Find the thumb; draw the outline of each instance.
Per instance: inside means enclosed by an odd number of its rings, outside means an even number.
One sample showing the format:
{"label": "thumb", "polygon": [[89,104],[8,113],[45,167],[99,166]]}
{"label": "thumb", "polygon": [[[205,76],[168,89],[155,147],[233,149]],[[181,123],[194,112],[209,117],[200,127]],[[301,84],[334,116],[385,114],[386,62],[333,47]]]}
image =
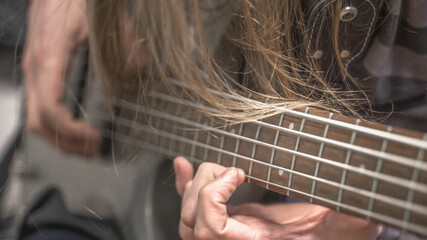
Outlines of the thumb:
{"label": "thumb", "polygon": [[182,157],[176,157],[173,162],[174,169],[175,173],[175,183],[178,194],[182,197],[184,193],[185,187],[188,182],[193,179],[194,171],[194,169],[192,165],[186,158]]}

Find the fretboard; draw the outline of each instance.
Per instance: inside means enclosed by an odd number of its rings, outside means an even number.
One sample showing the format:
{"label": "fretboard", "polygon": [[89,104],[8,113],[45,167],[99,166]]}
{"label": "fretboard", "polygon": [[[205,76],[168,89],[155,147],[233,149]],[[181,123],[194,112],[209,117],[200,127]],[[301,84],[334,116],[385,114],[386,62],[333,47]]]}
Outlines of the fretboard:
{"label": "fretboard", "polygon": [[[231,166],[243,169],[246,173],[246,181],[272,191],[324,206],[369,220],[393,226],[403,230],[427,236],[427,142],[425,134],[390,127],[309,108],[299,111],[285,111],[281,114],[260,120],[231,125],[218,119],[205,117],[195,112],[190,103],[185,103],[162,93],[156,93],[151,96],[153,100],[148,108],[125,101],[117,101],[123,113],[113,119],[117,130],[104,129],[103,135],[129,146],[133,146],[172,157],[179,155],[185,156],[195,163],[213,162],[227,167]],[[103,113],[94,113],[95,118]]]}

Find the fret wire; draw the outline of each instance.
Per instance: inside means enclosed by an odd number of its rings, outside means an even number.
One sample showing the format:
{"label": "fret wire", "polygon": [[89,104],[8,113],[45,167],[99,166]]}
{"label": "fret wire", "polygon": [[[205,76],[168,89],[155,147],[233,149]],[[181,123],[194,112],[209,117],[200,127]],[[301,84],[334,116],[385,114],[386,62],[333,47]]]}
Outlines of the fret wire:
{"label": "fret wire", "polygon": [[[225,136],[223,133],[221,136],[220,145],[220,149],[223,149],[225,140],[225,138],[224,140]],[[221,157],[222,153],[220,152],[219,151],[217,158],[217,164],[220,164],[221,166],[221,161],[222,161]],[[224,126],[223,130],[226,131],[227,127],[228,126]]]}
{"label": "fret wire", "polygon": [[[316,164],[314,173],[314,177],[316,177],[318,176],[318,172],[320,167],[320,162],[318,161],[316,161]],[[324,142],[321,142],[320,145],[318,155],[318,157],[322,157],[323,153],[324,146]],[[323,135],[324,138],[326,138],[329,130],[329,124],[326,124],[325,127]],[[312,195],[314,195],[316,187],[316,182],[317,181],[313,180],[311,192]],[[329,119],[332,119],[333,115],[333,113],[330,113],[329,115]],[[310,198],[310,203],[313,203],[313,198]]]}
{"label": "fret wire", "polygon": [[[240,141],[240,139],[238,139],[236,140],[235,153],[238,153],[239,149]],[[238,134],[238,135],[242,135],[243,127],[243,123],[241,123],[239,127]],[[235,167],[236,165],[236,158],[234,155],[233,160],[232,166]]]}
{"label": "fret wire", "polygon": [[[325,179],[319,178],[315,178],[314,176],[293,170],[288,169],[278,166],[272,166],[268,163],[264,162],[260,160],[250,158],[243,155],[236,154],[232,152],[219,148],[201,143],[197,142],[195,143],[200,147],[209,148],[210,150],[219,152],[233,156],[237,156],[241,159],[253,162],[264,166],[271,167],[276,168],[274,169],[285,171],[291,174],[295,174],[306,178],[327,184],[334,187],[341,188],[365,196],[369,196],[381,201],[397,206],[402,207],[406,207],[406,202],[402,200],[379,194],[372,194],[372,192],[361,189],[347,185],[343,186],[339,183]],[[192,140],[181,136],[167,133],[163,133],[163,131],[158,133],[164,137],[173,139],[188,143]],[[422,206],[418,204],[413,204],[409,207],[411,210],[426,214],[427,216],[427,207]],[[116,136],[123,136],[124,138],[134,140],[130,142],[136,146],[134,142],[141,142],[143,146],[143,144],[148,142],[139,139],[131,138],[123,134],[117,133]],[[145,125],[145,129],[140,129],[149,133],[153,133],[153,130],[147,125]],[[105,129],[106,131],[110,131],[109,129]],[[108,137],[110,135],[104,135]]]}
{"label": "fret wire", "polygon": [[[296,157],[295,153],[292,157],[291,166],[291,170],[294,170],[296,158]],[[295,144],[295,148],[294,151],[297,152],[299,147],[300,137],[298,134],[297,139]],[[304,131],[303,130],[306,119],[304,117],[301,121],[300,132]],[[293,174],[289,174],[288,187],[289,188],[291,188]],[[305,110],[305,112],[306,114],[309,110],[308,106]],[[291,192],[287,191],[287,195],[291,194],[289,193]]]}
{"label": "fret wire", "polygon": [[[270,165],[274,165],[275,151],[275,150],[273,147],[271,154]],[[280,131],[276,131],[275,137],[273,145],[276,146],[277,146],[278,139],[279,137]],[[279,126],[282,126],[284,117],[284,113],[283,112],[280,116],[279,122]],[[268,169],[268,172],[267,181],[270,182],[271,176],[271,172],[272,170],[270,166]],[[269,189],[269,184],[267,184],[266,187],[266,189]]]}
{"label": "fret wire", "polygon": [[[376,170],[375,168],[375,173],[377,173],[381,172],[383,162],[382,158],[379,158],[377,161]],[[371,192],[375,193],[377,190],[378,180],[379,179],[375,178],[373,179],[373,183],[371,187]],[[381,148],[381,152],[385,152],[387,149],[388,145],[388,141],[387,139],[383,139],[383,140]],[[369,197],[368,210],[370,212],[374,211],[373,210],[374,203],[374,199],[370,198]],[[394,129],[390,126],[387,127],[387,132],[390,132]],[[371,215],[367,215],[367,220],[369,220],[371,219]]]}
{"label": "fret wire", "polygon": [[[203,162],[206,162],[208,158],[208,152],[209,150],[205,148],[204,151]],[[207,132],[207,137],[206,144],[209,145],[211,144],[211,134],[213,133]],[[209,122],[209,126],[212,126],[213,122],[213,118],[210,118]]]}
{"label": "fret wire", "polygon": [[[362,215],[367,215],[367,210],[353,206],[337,202],[333,200],[328,199],[317,196],[312,196],[311,194],[307,193],[278,184],[270,182],[270,183],[262,179],[257,178],[246,174],[246,178],[251,179],[268,184],[275,186],[282,189],[291,191],[305,196],[312,197],[320,201],[330,204],[335,205],[339,205],[343,208]],[[180,153],[175,152],[163,147],[154,145],[146,142],[142,145],[138,145],[133,141],[128,144],[134,145],[141,148],[156,152],[160,154],[164,154],[168,155],[172,157],[176,156]],[[373,213],[373,218],[386,223],[396,226],[402,226],[403,221],[389,216],[377,213]],[[426,235],[427,233],[427,229],[423,226],[417,224],[407,225],[407,230]],[[198,159],[193,158],[189,160],[198,164],[203,163]],[[127,138],[129,136],[124,136],[123,138]],[[141,141],[139,138],[137,141]]]}
{"label": "fret wire", "polygon": [[[257,144],[256,145],[254,142],[251,156],[254,160],[256,152],[257,148]],[[257,125],[257,129],[256,131],[255,138],[253,139],[258,140],[260,132],[261,126],[259,125]],[[249,168],[249,173],[248,173],[251,177],[252,173],[253,163],[251,160]],[[250,182],[250,180],[252,179],[248,179],[249,184]]]}
{"label": "fret wire", "polygon": [[[409,211],[410,205],[411,207],[413,203],[414,193],[413,189],[410,189],[406,200],[407,205],[404,214],[404,219],[403,217],[404,225],[403,223],[402,229],[407,229],[408,224],[411,213],[410,209]],[[419,175],[419,169],[415,168],[413,168],[413,170],[411,180],[411,184],[417,183],[415,182],[418,181]],[[417,161],[418,163],[422,162],[425,154],[425,150],[420,148],[417,155]],[[427,139],[427,132],[423,137],[424,140]]]}
{"label": "fret wire", "polygon": [[[356,131],[369,135],[382,138],[386,138],[392,141],[399,142],[399,143],[420,148],[427,150],[427,145],[425,141],[421,141],[417,139],[410,137],[402,136],[394,134],[385,134],[385,132],[380,130],[368,128],[368,127],[357,126],[341,121],[333,120],[314,115],[306,114],[298,111],[272,105],[271,107],[277,109],[282,110],[290,115],[295,116],[302,118],[306,118],[318,122],[326,123],[328,122],[332,125],[349,130]],[[235,100],[239,100],[236,96],[226,93],[221,93],[218,91],[211,89],[208,90],[221,96],[225,95]],[[173,98],[165,94],[155,91],[154,91],[149,94],[149,96],[154,97],[159,97],[158,95],[168,98]],[[182,83],[174,79],[170,79],[173,83],[182,86]],[[258,105],[261,102],[251,99],[246,99]]]}
{"label": "fret wire", "polygon": [[[199,131],[202,131],[198,129],[195,129],[193,135],[193,142],[196,142],[198,139],[199,135]],[[191,151],[190,156],[193,157],[194,157],[195,152],[196,148],[195,144],[191,144]],[[196,123],[199,123],[202,119],[202,115],[200,114],[198,114],[197,118]]]}
{"label": "fret wire", "polygon": [[[341,147],[362,153],[371,156],[379,158],[380,157],[385,160],[411,167],[417,162],[412,159],[394,154],[386,153],[382,153],[379,151],[367,148],[349,144],[342,142],[326,138],[326,139],[311,134],[276,126],[271,124],[266,123],[259,121],[251,121],[252,123],[257,124],[261,124],[261,125],[274,130],[279,129],[284,132],[299,136],[302,136],[319,142],[323,141],[328,144]],[[427,164],[422,164],[418,166],[422,171],[427,171]],[[135,104],[126,101],[127,107],[132,108]],[[199,105],[189,102],[186,103],[196,108]],[[219,111],[212,108],[204,107],[208,110],[212,110],[214,113]],[[140,111],[145,108],[138,105],[138,110],[135,109],[134,111]],[[168,100],[174,99],[167,95],[166,95],[165,99]],[[427,146],[427,142],[423,141],[425,146]]]}
{"label": "fret wire", "polygon": [[[393,176],[382,174],[376,174],[375,172],[368,170],[363,170],[363,171],[359,168],[348,165],[323,158],[319,158],[319,157],[288,149],[275,146],[279,150],[288,153],[293,154],[310,159],[315,161],[319,161],[326,164],[338,167],[364,175],[371,177],[375,177],[380,179],[406,188],[411,181],[404,179]],[[241,139],[249,142],[272,148],[275,147],[273,145],[256,140],[249,138],[233,134],[223,130],[212,128],[211,131]],[[162,116],[168,119],[177,119],[176,121],[186,124],[197,125],[193,122],[173,116],[166,114],[162,112],[158,112],[153,109],[150,113],[157,112],[158,116]],[[418,191],[427,192],[427,186],[421,183],[417,183],[414,188]],[[126,121],[129,126],[133,126],[133,122],[125,118],[122,118],[122,121]],[[201,127],[207,127],[202,125]]]}
{"label": "fret wire", "polygon": [[[345,161],[345,165],[349,165],[350,160],[352,155],[352,150],[347,150]],[[347,170],[345,169],[343,169],[341,180],[341,185],[345,185],[347,174]],[[353,145],[356,138],[356,131],[353,131],[351,136],[350,143],[352,145]],[[341,187],[339,190],[338,198],[338,202],[341,203],[342,199],[343,190]],[[361,121],[360,119],[356,119],[356,125],[359,125]],[[340,212],[340,208],[338,204],[336,210]]]}

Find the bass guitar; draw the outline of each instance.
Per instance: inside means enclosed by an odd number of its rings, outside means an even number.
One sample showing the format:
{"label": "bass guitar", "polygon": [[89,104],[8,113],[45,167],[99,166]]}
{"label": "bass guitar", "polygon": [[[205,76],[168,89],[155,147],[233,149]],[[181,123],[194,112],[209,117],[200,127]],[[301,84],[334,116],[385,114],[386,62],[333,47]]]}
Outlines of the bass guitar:
{"label": "bass guitar", "polygon": [[[392,127],[311,108],[296,110],[282,109],[283,113],[262,119],[236,124],[230,124],[218,118],[205,116],[196,110],[201,107],[189,101],[177,99],[163,92],[153,92],[149,94],[148,104],[143,106],[121,99],[113,99],[112,104],[117,111],[110,118],[113,128],[106,127],[101,130],[105,137],[123,145],[157,153],[169,157],[183,155],[196,164],[204,162],[213,162],[228,167],[232,166],[243,169],[246,173],[246,181],[271,191],[290,196],[368,220],[388,225],[423,236],[427,236],[427,134]],[[92,118],[105,121],[110,115],[94,112]],[[215,113],[216,110],[203,105],[203,109]]]}

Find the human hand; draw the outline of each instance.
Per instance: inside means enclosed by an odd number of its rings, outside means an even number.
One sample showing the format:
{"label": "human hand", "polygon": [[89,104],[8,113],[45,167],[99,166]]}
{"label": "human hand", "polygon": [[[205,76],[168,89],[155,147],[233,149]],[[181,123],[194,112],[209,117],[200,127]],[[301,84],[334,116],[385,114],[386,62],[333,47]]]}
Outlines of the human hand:
{"label": "human hand", "polygon": [[179,194],[182,198],[181,213],[179,228],[180,235],[184,240],[195,239],[228,239],[232,240],[287,239],[376,239],[381,231],[380,227],[375,224],[339,213],[320,206],[303,203],[262,205],[258,204],[245,204],[237,206],[230,206],[226,204],[228,200],[236,189],[244,180],[245,175],[242,170],[234,168],[228,168],[212,163],[205,163],[201,165],[193,179],[194,170],[190,162],[182,157],[177,157],[174,161],[174,167],[176,175],[176,187]]}
{"label": "human hand", "polygon": [[28,30],[22,65],[26,83],[27,101],[27,113],[26,128],[44,137],[60,149],[67,153],[77,153],[89,157],[99,152],[101,138],[99,133],[87,122],[75,119],[70,111],[61,104],[64,87],[64,77],[70,62],[74,55],[76,49],[87,40],[88,33],[85,13],[86,9],[86,2],[82,0],[65,1],[51,0],[32,0],[28,14]]}

